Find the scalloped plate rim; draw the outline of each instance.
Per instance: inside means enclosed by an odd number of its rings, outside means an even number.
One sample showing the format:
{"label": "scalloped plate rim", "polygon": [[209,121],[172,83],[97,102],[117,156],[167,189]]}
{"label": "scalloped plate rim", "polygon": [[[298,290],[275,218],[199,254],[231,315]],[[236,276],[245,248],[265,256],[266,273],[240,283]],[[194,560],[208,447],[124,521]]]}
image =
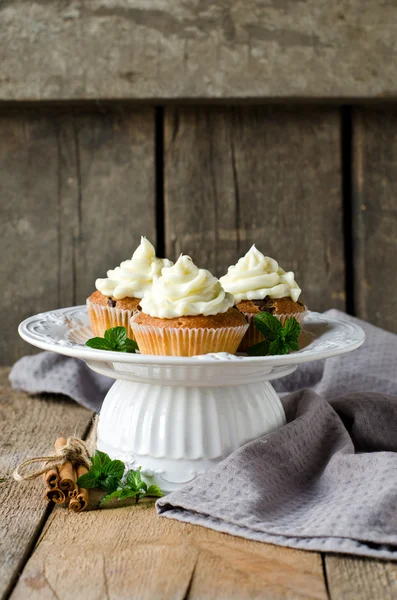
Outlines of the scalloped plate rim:
{"label": "scalloped plate rim", "polygon": [[19,335],[27,342],[38,348],[91,362],[112,362],[148,365],[181,365],[185,366],[200,365],[224,366],[231,361],[235,367],[238,363],[246,366],[260,363],[269,366],[296,365],[315,360],[319,360],[343,354],[359,348],[365,340],[365,333],[361,327],[354,323],[326,316],[309,310],[304,322],[334,325],[338,331],[349,329],[352,333],[351,340],[345,341],[342,345],[338,345],[338,340],[335,341],[333,346],[328,348],[311,348],[311,344],[302,350],[286,355],[258,357],[238,356],[238,360],[222,359],[218,354],[217,358],[212,356],[184,357],[148,355],[123,353],[93,349],[76,344],[72,345],[61,345],[58,341],[51,342],[35,338],[33,334],[28,330],[28,326],[36,322],[45,322],[46,317],[50,322],[54,315],[68,315],[68,313],[86,312],[86,306],[82,305],[52,310],[32,316],[21,322],[18,328]]}

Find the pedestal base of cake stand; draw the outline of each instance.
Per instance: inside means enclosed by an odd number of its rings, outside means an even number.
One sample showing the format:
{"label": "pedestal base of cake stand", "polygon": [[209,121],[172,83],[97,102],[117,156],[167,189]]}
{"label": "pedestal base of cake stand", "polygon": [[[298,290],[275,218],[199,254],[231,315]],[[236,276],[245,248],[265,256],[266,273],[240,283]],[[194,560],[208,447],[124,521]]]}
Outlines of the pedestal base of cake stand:
{"label": "pedestal base of cake stand", "polygon": [[98,427],[97,448],[112,457],[120,459],[130,468],[142,467],[142,473],[148,484],[155,483],[165,492],[171,492],[187,484],[247,442],[278,428],[285,423],[285,414],[279,398],[269,381],[264,381],[239,385],[206,386],[204,381],[194,386],[174,385],[161,385],[121,380],[117,380],[106,396],[100,414]]}

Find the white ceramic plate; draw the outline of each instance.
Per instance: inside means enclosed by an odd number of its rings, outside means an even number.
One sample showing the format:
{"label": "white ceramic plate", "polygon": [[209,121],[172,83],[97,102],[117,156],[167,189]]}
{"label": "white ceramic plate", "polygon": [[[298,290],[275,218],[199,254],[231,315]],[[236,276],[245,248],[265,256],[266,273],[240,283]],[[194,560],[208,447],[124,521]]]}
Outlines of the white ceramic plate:
{"label": "white ceramic plate", "polygon": [[[199,359],[202,365],[209,364],[221,364],[231,359],[231,355],[224,353],[203,355],[199,357],[177,357],[134,354],[92,349],[83,344],[93,335],[85,305],[65,308],[32,316],[21,323],[18,330],[22,338],[29,343],[44,350],[52,351],[91,362],[112,362],[142,365],[158,364],[169,365],[192,365]],[[357,325],[309,311],[304,319],[300,351],[280,356],[250,357],[241,355],[233,357],[234,367],[236,358],[244,365],[282,366],[295,365],[314,360],[323,359],[355,350],[364,342],[365,332]]]}

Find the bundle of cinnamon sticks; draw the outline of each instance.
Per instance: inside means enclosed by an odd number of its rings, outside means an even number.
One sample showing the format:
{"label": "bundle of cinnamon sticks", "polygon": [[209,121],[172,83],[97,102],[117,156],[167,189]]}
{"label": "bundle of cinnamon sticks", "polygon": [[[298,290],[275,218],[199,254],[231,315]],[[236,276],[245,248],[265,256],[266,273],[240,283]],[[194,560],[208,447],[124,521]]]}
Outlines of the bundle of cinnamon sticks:
{"label": "bundle of cinnamon sticks", "polygon": [[[58,466],[50,465],[48,470],[43,475],[44,481],[46,486],[45,497],[48,501],[52,501],[57,504],[68,504],[71,511],[75,512],[79,512],[88,507],[88,490],[83,488],[78,488],[76,483],[79,477],[88,472],[87,467],[81,464],[75,465],[68,461]],[[54,444],[56,453],[59,453],[60,449],[66,445],[66,438],[58,438]]]}

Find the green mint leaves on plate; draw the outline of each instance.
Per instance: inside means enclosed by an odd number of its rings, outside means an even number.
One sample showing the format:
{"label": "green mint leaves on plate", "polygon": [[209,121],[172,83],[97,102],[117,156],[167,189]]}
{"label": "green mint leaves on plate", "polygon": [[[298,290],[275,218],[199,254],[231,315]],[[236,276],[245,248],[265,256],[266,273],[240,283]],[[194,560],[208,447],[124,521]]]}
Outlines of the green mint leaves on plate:
{"label": "green mint leaves on plate", "polygon": [[299,350],[298,340],[301,328],[297,320],[293,317],[288,318],[283,326],[279,320],[271,314],[266,312],[260,312],[254,316],[254,325],[262,334],[266,339],[252,346],[248,350],[248,355],[253,356],[282,355],[287,354],[292,350]]}
{"label": "green mint leaves on plate", "polygon": [[134,353],[139,349],[137,343],[133,340],[127,338],[127,331],[125,327],[119,326],[105,331],[104,338],[99,337],[95,337],[88,340],[85,345],[95,349],[107,350]]}
{"label": "green mint leaves on plate", "polygon": [[133,497],[137,503],[141,497],[162,497],[163,493],[157,485],[152,485],[148,486],[142,479],[140,469],[128,471],[124,478],[125,464],[119,460],[111,460],[106,453],[96,450],[92,460],[92,464],[90,470],[85,474],[80,477],[77,481],[77,486],[87,489],[99,488],[105,491],[106,495],[102,498],[101,503],[105,503],[109,500],[117,498],[118,500]]}

